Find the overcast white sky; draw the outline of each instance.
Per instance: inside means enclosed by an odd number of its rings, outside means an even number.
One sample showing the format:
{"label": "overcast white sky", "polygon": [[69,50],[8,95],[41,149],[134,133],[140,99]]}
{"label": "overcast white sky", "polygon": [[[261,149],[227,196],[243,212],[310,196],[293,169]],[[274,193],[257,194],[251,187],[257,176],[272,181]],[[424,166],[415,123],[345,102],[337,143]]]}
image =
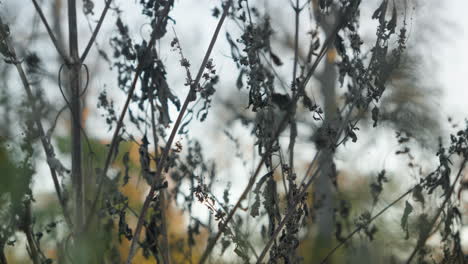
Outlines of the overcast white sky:
{"label": "overcast white sky", "polygon": [[433,50],[433,55],[439,59],[441,73],[440,75],[444,88],[445,95],[442,104],[448,113],[453,114],[459,119],[468,118],[468,85],[467,81],[468,73],[468,17],[467,13],[468,7],[468,1],[464,0],[448,0],[446,4],[449,10],[447,10],[447,18],[451,20],[455,23],[454,33],[450,41],[449,39],[442,49]]}

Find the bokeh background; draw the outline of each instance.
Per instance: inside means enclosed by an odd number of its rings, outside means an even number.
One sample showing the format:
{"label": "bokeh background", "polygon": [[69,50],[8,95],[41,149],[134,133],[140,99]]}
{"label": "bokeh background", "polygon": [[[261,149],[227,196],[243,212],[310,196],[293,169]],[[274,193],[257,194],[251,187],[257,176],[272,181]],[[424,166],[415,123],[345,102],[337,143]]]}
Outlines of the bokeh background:
{"label": "bokeh background", "polygon": [[[463,125],[468,113],[466,78],[468,74],[468,20],[466,13],[468,2],[464,0],[439,1],[433,0],[409,1],[395,1],[404,8],[399,14],[407,18],[409,33],[407,56],[401,71],[392,81],[389,93],[384,98],[386,120],[375,129],[369,121],[362,124],[358,144],[347,144],[336,153],[335,160],[339,172],[338,180],[344,194],[352,203],[356,214],[365,209],[377,210],[386,204],[372,205],[369,185],[380,170],[385,169],[390,175],[390,183],[384,194],[384,201],[389,202],[417,181],[420,171],[427,172],[433,170],[437,160],[435,154],[439,136],[448,141],[448,135]],[[188,137],[201,143],[204,159],[216,161],[216,179],[213,194],[221,198],[228,185],[230,201],[236,201],[245,185],[258,157],[253,146],[252,127],[243,125],[237,117],[254,118],[252,112],[246,109],[248,91],[236,89],[237,70],[230,57],[230,48],[224,32],[239,33],[237,25],[228,21],[223,29],[212,56],[217,72],[221,76],[207,119],[202,123],[197,121],[190,123]],[[185,75],[179,65],[178,55],[168,43],[177,35],[185,56],[190,60],[193,72],[198,68],[217,22],[211,14],[218,2],[211,0],[178,0],[172,13],[167,35],[158,45],[161,58],[167,67],[169,87],[182,99],[186,95]],[[48,128],[64,101],[55,82],[60,63],[30,0],[5,0],[0,3],[0,15],[9,25],[19,54],[36,53],[42,60],[39,77],[49,116],[44,117]],[[102,110],[97,107],[99,96],[104,90],[114,102],[115,108],[119,113],[126,96],[118,89],[115,68],[111,59],[106,61],[94,46],[87,62],[90,72],[90,82],[84,101],[85,129],[98,156],[94,162],[101,162],[113,131],[108,129]],[[0,135],[3,139],[5,155],[0,156],[0,163],[5,164],[20,154],[20,142],[25,135],[22,112],[16,110],[23,104],[24,96],[17,74],[11,65],[0,62],[1,85],[0,90]],[[288,1],[278,0],[251,1],[263,14],[270,16],[274,31],[272,47],[284,64],[276,68],[278,75],[289,81],[294,55],[292,45],[294,26],[293,19],[294,13]],[[38,228],[55,219],[59,211],[54,197],[53,186],[44,157],[40,153],[35,165],[36,171],[32,180],[32,188],[37,204],[36,208]],[[405,250],[404,232],[399,228],[402,206],[384,215],[378,222],[385,227],[372,251],[363,245],[354,256],[357,261],[363,256],[391,255]],[[114,1],[120,10],[122,19],[128,24],[131,36],[138,40],[149,38],[150,25],[142,19],[134,1]],[[138,145],[128,142],[120,147],[129,152],[134,169],[131,184],[122,189],[136,207],[143,201],[146,187],[138,181]],[[70,139],[69,114],[62,114],[58,120],[53,142],[65,167],[71,168],[68,140]],[[297,170],[302,173],[315,152],[315,147],[310,138],[314,128],[306,127],[300,129],[297,145]],[[66,3],[62,0],[41,1],[45,14],[63,34],[62,38],[67,40],[66,17]],[[412,143],[414,160],[420,167],[408,170],[408,158],[394,154],[400,148],[395,137],[395,130],[409,130],[414,136]],[[375,37],[376,22],[369,18],[381,1],[363,1],[361,34],[366,43]],[[169,211],[171,236],[176,240],[186,237],[185,229],[190,219],[176,207],[175,202]],[[103,1],[95,1],[95,14],[87,17],[80,13],[80,48],[85,46],[103,5]],[[110,11],[97,40],[99,49],[112,55],[108,40],[115,32],[116,13]],[[9,258],[15,259],[12,263],[27,263],[23,236],[18,233],[16,246],[8,248]],[[304,51],[308,43],[307,34],[314,26],[307,12],[301,15],[300,44]],[[300,251],[306,260],[313,260],[307,249],[313,244],[313,231],[305,231]],[[54,237],[64,236],[59,227],[46,235],[44,247],[49,248],[47,254],[54,255]],[[313,80],[309,91],[320,101],[322,97],[319,80]],[[208,217],[208,211],[202,203],[193,208],[194,215],[203,219]],[[218,262],[236,262],[232,247]],[[183,145],[181,155],[188,155],[188,138],[180,136],[176,139]],[[463,244],[468,252],[468,228],[461,222]],[[258,224],[245,225],[245,233],[258,232]],[[126,130],[140,140],[143,135],[129,125]],[[123,164],[113,164],[114,175],[123,168]],[[174,252],[175,263],[187,261]],[[203,242],[208,237],[205,231],[196,237]],[[124,253],[129,244],[124,241],[119,248]],[[177,111],[171,106],[171,118],[175,118]],[[344,89],[337,88],[337,101]],[[151,262],[139,256],[138,263]],[[286,141],[289,137],[287,130],[282,136]]]}

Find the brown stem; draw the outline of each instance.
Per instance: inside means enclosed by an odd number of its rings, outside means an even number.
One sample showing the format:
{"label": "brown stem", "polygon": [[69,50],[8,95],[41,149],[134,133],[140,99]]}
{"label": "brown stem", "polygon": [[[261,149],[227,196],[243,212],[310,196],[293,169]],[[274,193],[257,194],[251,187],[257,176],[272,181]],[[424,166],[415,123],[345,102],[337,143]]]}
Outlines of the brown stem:
{"label": "brown stem", "polygon": [[65,52],[53,33],[53,32],[46,19],[41,9],[36,0],[32,0],[36,10],[38,13],[42,21],[45,26],[49,36],[55,47],[57,51],[66,64],[70,64],[71,62],[69,58],[67,57]]}
{"label": "brown stem", "polygon": [[107,0],[103,11],[101,14],[100,18],[92,35],[80,59],[80,60],[82,64],[85,60],[98,34],[103,22],[112,1],[113,0]]}
{"label": "brown stem", "polygon": [[76,0],[68,0],[68,16],[69,38],[69,46],[72,63],[69,67],[69,81],[71,98],[70,98],[72,121],[72,182],[75,208],[75,233],[80,234],[82,230],[84,222],[84,198],[84,184],[82,170],[81,122],[80,88],[80,71],[81,65],[79,61],[78,42],[77,20],[76,7]]}

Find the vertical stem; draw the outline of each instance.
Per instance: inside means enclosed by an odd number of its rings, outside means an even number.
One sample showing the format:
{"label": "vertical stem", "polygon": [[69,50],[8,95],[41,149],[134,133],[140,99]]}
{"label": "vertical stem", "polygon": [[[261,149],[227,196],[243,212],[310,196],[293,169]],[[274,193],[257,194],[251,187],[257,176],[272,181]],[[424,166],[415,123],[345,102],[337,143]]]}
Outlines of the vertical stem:
{"label": "vertical stem", "polygon": [[75,229],[76,235],[80,233],[82,229],[84,220],[84,190],[81,163],[81,151],[81,110],[79,94],[80,96],[80,64],[78,48],[77,20],[76,7],[76,0],[68,0],[68,15],[69,37],[70,56],[72,60],[72,63],[69,68],[69,76],[71,95],[70,99],[72,120],[72,184],[74,192],[75,212]]}

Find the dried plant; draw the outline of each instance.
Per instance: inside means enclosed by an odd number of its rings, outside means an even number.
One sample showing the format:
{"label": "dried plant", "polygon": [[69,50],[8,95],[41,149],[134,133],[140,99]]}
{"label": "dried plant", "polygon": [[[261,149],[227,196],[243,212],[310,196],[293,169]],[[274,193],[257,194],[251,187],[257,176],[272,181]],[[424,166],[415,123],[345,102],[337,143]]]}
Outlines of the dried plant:
{"label": "dried plant", "polygon": [[[120,8],[111,0],[106,1],[97,20],[92,19],[98,13],[92,0],[82,1],[82,11],[91,29],[91,36],[80,54],[78,45],[82,38],[76,0],[67,0],[68,41],[64,40],[60,23],[60,0],[52,4],[56,17],[49,20],[43,10],[45,4],[32,0],[38,28],[33,31],[45,30],[58,60],[50,63],[39,53],[22,46],[20,37],[0,15],[0,53],[5,64],[1,69],[6,88],[14,77],[21,82],[23,99],[17,104],[10,102],[10,90],[5,88],[0,101],[6,124],[15,117],[21,122],[1,132],[0,167],[3,175],[0,186],[0,263],[10,263],[7,248],[15,246],[17,237],[24,234],[27,254],[32,263],[141,263],[149,261],[160,263],[224,262],[265,263],[342,263],[353,262],[353,247],[383,247],[377,241],[390,232],[380,220],[385,213],[392,210],[401,215],[398,224],[402,234],[394,252],[382,254],[380,261],[392,263],[410,262],[465,263],[460,234],[462,216],[460,195],[467,187],[463,174],[468,157],[468,128],[460,129],[445,142],[439,137],[436,169],[430,172],[414,158],[413,149],[437,139],[419,134],[427,131],[415,122],[436,128],[438,121],[430,117],[431,110],[414,84],[417,75],[408,70],[414,62],[406,50],[409,36],[407,6],[397,1],[380,0],[378,4],[351,0],[284,1],[283,6],[292,10],[294,17],[288,21],[287,40],[280,40],[275,16],[254,0],[227,0],[211,4],[212,15],[218,21],[206,49],[197,46],[202,62],[191,62],[183,44],[184,32],[176,33],[172,15],[179,3],[173,0],[142,0],[135,4],[151,32],[148,38],[135,35]],[[394,154],[406,160],[409,173],[416,171],[414,186],[397,186],[405,189],[399,196],[390,198],[385,191],[395,187],[395,172],[380,168],[370,181],[365,201],[353,200],[341,181],[355,181],[336,162],[337,153],[349,151],[345,146],[378,136],[375,127],[396,131],[397,150]],[[38,164],[48,165],[60,210],[41,214],[40,200],[31,188]],[[207,121],[218,109],[230,112],[232,120],[217,120],[228,140],[226,145],[207,144],[193,136],[194,125]],[[221,161],[207,158],[207,154],[233,145],[235,152],[224,151],[225,159],[240,159],[244,168],[253,167],[246,177],[239,168],[227,183],[220,176]],[[90,54],[96,54],[101,65],[110,65],[116,77],[116,88],[97,91],[90,81],[100,73],[90,69]],[[89,135],[86,120],[93,94],[104,126],[112,135],[109,143],[103,143]],[[236,72],[226,72],[217,67],[215,46],[223,40],[227,46]],[[48,96],[42,87],[47,85],[46,77],[58,88],[62,108],[48,107]],[[238,121],[251,136],[253,153],[251,159],[233,128]],[[217,95],[231,75],[235,75],[236,95],[224,102]],[[109,11],[115,14],[115,24],[105,49],[100,39],[104,19],[110,20]],[[364,41],[359,28],[372,19],[377,25],[372,42]],[[183,76],[185,87],[174,87],[170,74]],[[361,14],[363,4],[375,6],[371,18]],[[427,241],[439,232],[440,248],[431,247]],[[281,53],[278,43],[286,44],[291,53],[291,61]],[[122,106],[111,98],[114,93],[126,95]],[[63,136],[54,130],[58,126],[67,128],[71,136]],[[303,150],[311,150],[315,153],[305,164]],[[63,110],[70,112],[68,126],[63,126]],[[302,24],[308,11],[311,25]],[[13,131],[19,127],[23,134],[15,137]],[[242,185],[242,190],[236,194],[233,185]],[[303,27],[311,28],[307,35],[301,33]],[[377,262],[370,254],[365,261]],[[53,63],[58,71],[50,74]],[[184,222],[176,224],[177,214]],[[71,162],[66,161],[64,153],[69,154]]]}

